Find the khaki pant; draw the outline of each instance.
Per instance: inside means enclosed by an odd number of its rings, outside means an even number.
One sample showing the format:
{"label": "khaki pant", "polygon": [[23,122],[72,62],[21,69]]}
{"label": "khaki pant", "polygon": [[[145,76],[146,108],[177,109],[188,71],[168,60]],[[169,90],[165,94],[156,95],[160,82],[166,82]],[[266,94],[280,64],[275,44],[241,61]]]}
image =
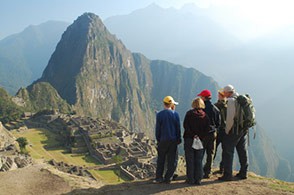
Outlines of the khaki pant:
{"label": "khaki pant", "polygon": [[209,175],[211,174],[211,170],[213,163],[214,156],[215,154],[216,146],[216,142],[217,132],[213,132],[215,133],[211,133],[203,140],[203,144],[204,150],[207,156],[206,157],[206,162],[204,166],[204,175]]}

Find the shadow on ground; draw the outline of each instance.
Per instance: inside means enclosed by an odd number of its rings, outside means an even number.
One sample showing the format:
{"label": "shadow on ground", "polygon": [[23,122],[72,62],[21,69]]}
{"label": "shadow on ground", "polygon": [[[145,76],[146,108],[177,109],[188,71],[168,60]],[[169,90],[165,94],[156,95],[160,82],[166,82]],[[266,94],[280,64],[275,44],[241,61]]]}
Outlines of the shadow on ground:
{"label": "shadow on ground", "polygon": [[[172,191],[175,190],[190,187],[195,187],[192,185],[186,184],[185,181],[184,177],[180,177],[177,181],[174,181],[170,184],[153,184],[151,180],[147,181],[143,181],[131,182],[114,185],[107,185],[102,187],[98,189],[77,189],[70,192],[65,195],[95,194],[112,195],[118,194],[123,195],[131,195],[154,194],[162,192]],[[213,184],[220,183],[220,181],[216,180],[203,180],[201,186],[209,185]]]}

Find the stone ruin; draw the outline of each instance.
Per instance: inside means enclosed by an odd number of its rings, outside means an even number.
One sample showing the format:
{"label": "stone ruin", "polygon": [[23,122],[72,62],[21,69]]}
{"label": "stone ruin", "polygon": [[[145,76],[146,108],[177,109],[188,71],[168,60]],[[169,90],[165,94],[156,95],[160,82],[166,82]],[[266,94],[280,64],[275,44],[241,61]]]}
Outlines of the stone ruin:
{"label": "stone ruin", "polygon": [[[41,127],[57,132],[62,136],[65,136],[64,139],[65,146],[69,147],[72,153],[84,153],[89,152],[91,156],[106,165],[110,165],[113,163],[118,163],[120,168],[125,175],[131,179],[146,179],[154,176],[155,170],[155,164],[152,163],[157,154],[155,141],[150,139],[143,133],[136,133],[128,131],[125,127],[116,122],[110,120],[72,115],[59,114],[54,112],[47,112],[39,112],[25,122],[30,127],[36,128]],[[61,171],[77,175],[86,175],[89,173],[81,167],[72,166],[65,163],[59,163],[52,161],[51,164],[52,164]],[[116,162],[117,155],[121,157],[122,162]]]}
{"label": "stone ruin", "polygon": [[156,166],[154,159],[149,159],[151,160],[147,162],[145,161],[141,161],[140,163],[140,160],[136,158],[130,158],[129,160],[124,163],[120,166],[120,169],[129,179],[134,180],[140,180],[150,178],[155,178]]}
{"label": "stone ruin", "polygon": [[60,171],[71,174],[78,176],[87,177],[93,179],[94,179],[91,174],[91,173],[87,172],[89,171],[83,167],[72,165],[70,165],[64,162],[57,162],[53,160],[50,160],[49,163],[50,164]]}
{"label": "stone ruin", "polygon": [[[62,128],[69,132],[72,149],[72,153],[77,151],[76,147],[80,148],[87,147],[91,155],[100,162],[106,165],[110,165],[113,163],[120,163],[124,164],[120,168],[127,177],[131,179],[144,179],[153,177],[155,172],[154,158],[156,157],[157,153],[154,140],[149,139],[144,133],[134,133],[129,131],[123,126],[118,123],[104,119],[95,119],[90,117],[72,116],[62,116],[57,120],[63,120],[62,124],[66,124],[64,128]],[[115,157],[121,156],[122,162],[116,162]]]}
{"label": "stone ruin", "polygon": [[15,145],[16,144],[15,139],[6,129],[2,124],[0,121],[0,171],[8,171],[13,170],[18,168],[22,168],[32,164],[32,160],[30,156],[24,155],[19,154]]}
{"label": "stone ruin", "polygon": [[4,156],[3,155],[2,157],[0,153],[0,171],[7,171],[14,170],[19,168],[23,168],[32,164],[32,161],[31,157],[23,155]]}

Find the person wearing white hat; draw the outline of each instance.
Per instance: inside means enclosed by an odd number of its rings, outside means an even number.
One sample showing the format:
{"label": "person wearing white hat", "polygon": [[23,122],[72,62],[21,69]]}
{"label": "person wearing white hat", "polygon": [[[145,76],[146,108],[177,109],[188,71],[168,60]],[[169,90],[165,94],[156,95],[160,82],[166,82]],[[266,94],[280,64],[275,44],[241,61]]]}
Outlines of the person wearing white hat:
{"label": "person wearing white hat", "polygon": [[232,85],[228,85],[223,88],[223,93],[227,100],[227,107],[226,122],[225,133],[223,137],[222,148],[223,146],[223,158],[224,172],[222,177],[219,177],[219,180],[224,181],[231,181],[233,178],[232,173],[234,150],[236,148],[239,157],[239,161],[241,166],[240,170],[236,177],[240,179],[247,179],[248,164],[247,131],[242,131],[244,132],[239,133],[235,130],[238,129],[238,125],[234,121],[236,114],[237,97],[239,96],[235,89]]}

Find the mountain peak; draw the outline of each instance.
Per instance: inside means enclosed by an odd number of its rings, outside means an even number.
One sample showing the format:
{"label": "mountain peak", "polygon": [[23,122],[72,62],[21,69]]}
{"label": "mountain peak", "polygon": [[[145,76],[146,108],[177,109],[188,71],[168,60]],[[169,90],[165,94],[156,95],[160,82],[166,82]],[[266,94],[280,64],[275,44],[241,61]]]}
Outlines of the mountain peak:
{"label": "mountain peak", "polygon": [[154,2],[152,3],[145,8],[154,9],[163,9],[163,8]]}
{"label": "mountain peak", "polygon": [[92,22],[98,23],[96,22],[103,24],[103,23],[99,16],[93,13],[89,12],[85,12],[85,13],[78,17],[75,21],[75,22],[90,23],[94,23]]}
{"label": "mountain peak", "polygon": [[69,30],[78,29],[80,29],[80,31],[79,33],[87,34],[92,31],[89,29],[96,28],[96,31],[99,31],[103,32],[107,31],[106,28],[103,23],[99,16],[95,15],[94,13],[86,12],[77,18],[74,22],[69,28]]}

